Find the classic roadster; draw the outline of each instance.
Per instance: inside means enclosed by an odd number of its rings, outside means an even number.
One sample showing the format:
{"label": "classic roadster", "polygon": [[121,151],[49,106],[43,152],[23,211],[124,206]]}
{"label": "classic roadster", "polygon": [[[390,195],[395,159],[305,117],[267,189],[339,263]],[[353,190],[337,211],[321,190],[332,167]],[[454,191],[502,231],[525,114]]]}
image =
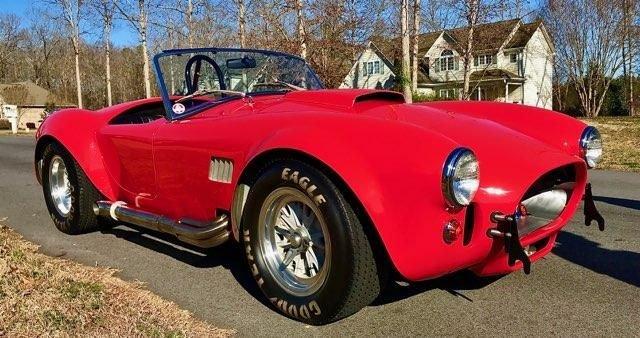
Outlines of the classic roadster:
{"label": "classic roadster", "polygon": [[[155,56],[154,63],[161,97],[124,103],[96,111],[65,109],[46,119],[38,131],[34,165],[54,225],[63,233],[78,234],[122,223],[171,234],[189,245],[210,248],[232,239],[242,244],[251,275],[275,308],[289,317],[317,325],[349,316],[375,300],[391,275],[411,282],[430,279],[466,268],[481,276],[505,274],[523,268],[528,274],[531,263],[549,253],[561,228],[570,220],[585,195],[585,205],[593,206],[588,187],[587,169],[596,165],[602,153],[599,131],[573,118],[540,108],[491,102],[436,102],[406,105],[403,95],[391,91],[323,89],[318,77],[301,58],[277,52],[242,49],[205,48],[165,51]],[[599,220],[594,207],[586,215]]]}

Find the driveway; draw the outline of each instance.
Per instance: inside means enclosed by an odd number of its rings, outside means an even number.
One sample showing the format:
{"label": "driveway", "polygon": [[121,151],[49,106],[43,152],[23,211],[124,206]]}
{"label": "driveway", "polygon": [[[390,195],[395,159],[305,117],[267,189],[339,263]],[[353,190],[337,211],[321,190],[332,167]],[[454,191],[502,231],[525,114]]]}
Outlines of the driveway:
{"label": "driveway", "polygon": [[144,281],[150,290],[177,303],[215,326],[236,329],[241,336],[298,336],[303,334],[318,336],[447,335],[493,335],[506,336],[579,335],[636,336],[640,334],[640,174],[592,170],[591,175],[597,205],[607,221],[606,232],[599,232],[596,226],[584,227],[582,214],[578,214],[559,236],[552,254],[533,265],[531,276],[518,272],[496,280],[479,279],[465,272],[409,286],[395,285],[374,304],[351,317],[323,327],[310,327],[285,318],[267,307],[244,266],[238,246],[230,244],[204,252],[184,247],[169,237],[120,226],[107,232],[75,236],[64,235],[55,229],[47,213],[40,187],[34,178],[32,161],[34,142],[33,137],[14,137],[0,136],[0,218],[29,240],[42,246],[41,251],[53,256],[60,256],[86,264],[119,268],[121,278]]}

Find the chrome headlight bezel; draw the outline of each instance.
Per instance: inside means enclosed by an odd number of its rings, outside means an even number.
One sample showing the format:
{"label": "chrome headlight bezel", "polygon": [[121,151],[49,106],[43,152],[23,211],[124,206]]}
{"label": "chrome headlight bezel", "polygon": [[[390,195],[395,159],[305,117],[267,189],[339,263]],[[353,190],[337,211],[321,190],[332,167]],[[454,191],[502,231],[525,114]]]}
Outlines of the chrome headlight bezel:
{"label": "chrome headlight bezel", "polygon": [[[457,148],[448,156],[444,164],[442,178],[442,188],[443,196],[448,206],[455,209],[459,209],[468,205],[472,202],[475,195],[479,187],[479,170],[478,161],[474,153],[470,150],[466,148]],[[462,177],[463,172],[466,172],[466,176]]]}
{"label": "chrome headlight bezel", "polygon": [[602,138],[599,132],[596,127],[591,126],[587,126],[584,130],[581,135],[579,142],[580,150],[581,148],[582,155],[586,163],[589,168],[595,168],[600,160],[602,156],[603,151],[602,146]]}

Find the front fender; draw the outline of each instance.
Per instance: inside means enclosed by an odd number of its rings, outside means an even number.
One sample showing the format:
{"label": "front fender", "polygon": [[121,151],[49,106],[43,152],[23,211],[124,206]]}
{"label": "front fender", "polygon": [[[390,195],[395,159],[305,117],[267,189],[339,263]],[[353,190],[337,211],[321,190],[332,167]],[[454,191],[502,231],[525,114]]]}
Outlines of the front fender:
{"label": "front fender", "polygon": [[107,174],[100,149],[97,143],[96,136],[97,131],[105,122],[106,116],[95,112],[79,109],[67,109],[56,112],[45,120],[36,133],[37,140],[35,158],[36,164],[40,159],[40,154],[48,142],[58,142],[65,148],[78,163],[94,186],[107,198],[113,200],[115,196],[114,183]]}
{"label": "front fender", "polygon": [[482,101],[443,101],[422,103],[421,105],[440,109],[446,111],[492,121],[538,140],[554,148],[575,156],[582,157],[579,145],[579,139],[586,126],[583,122],[568,115],[546,109],[529,106],[496,102]]}
{"label": "front fender", "polygon": [[[404,123],[391,123],[387,120],[342,116],[331,122],[317,119],[309,126],[280,129],[251,150],[248,155],[248,161],[266,152],[281,149],[292,149],[306,154],[322,162],[338,175],[358,199],[367,213],[382,241],[393,264],[402,275],[411,278],[422,274],[411,261],[413,255],[410,251],[423,240],[415,240],[427,232],[433,233],[434,222],[424,215],[436,216],[443,214],[445,203],[441,193],[440,183],[443,163],[452,150],[458,146],[455,142],[437,133]],[[327,127],[333,128],[330,134],[325,131]]]}

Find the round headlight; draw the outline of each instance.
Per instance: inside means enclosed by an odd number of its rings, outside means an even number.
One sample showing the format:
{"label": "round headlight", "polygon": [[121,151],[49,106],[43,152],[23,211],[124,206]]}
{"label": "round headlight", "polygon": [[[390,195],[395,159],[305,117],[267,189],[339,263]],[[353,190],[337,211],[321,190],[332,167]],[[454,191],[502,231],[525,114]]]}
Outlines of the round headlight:
{"label": "round headlight", "polygon": [[449,206],[456,208],[469,205],[478,189],[479,185],[479,171],[477,158],[470,149],[462,148],[458,148],[453,151],[447,159],[444,165],[442,181],[442,188],[444,197]]}
{"label": "round headlight", "polygon": [[595,127],[589,126],[583,132],[580,139],[580,147],[583,153],[584,158],[589,168],[594,168],[598,163],[602,155],[602,140],[601,136],[599,132]]}

